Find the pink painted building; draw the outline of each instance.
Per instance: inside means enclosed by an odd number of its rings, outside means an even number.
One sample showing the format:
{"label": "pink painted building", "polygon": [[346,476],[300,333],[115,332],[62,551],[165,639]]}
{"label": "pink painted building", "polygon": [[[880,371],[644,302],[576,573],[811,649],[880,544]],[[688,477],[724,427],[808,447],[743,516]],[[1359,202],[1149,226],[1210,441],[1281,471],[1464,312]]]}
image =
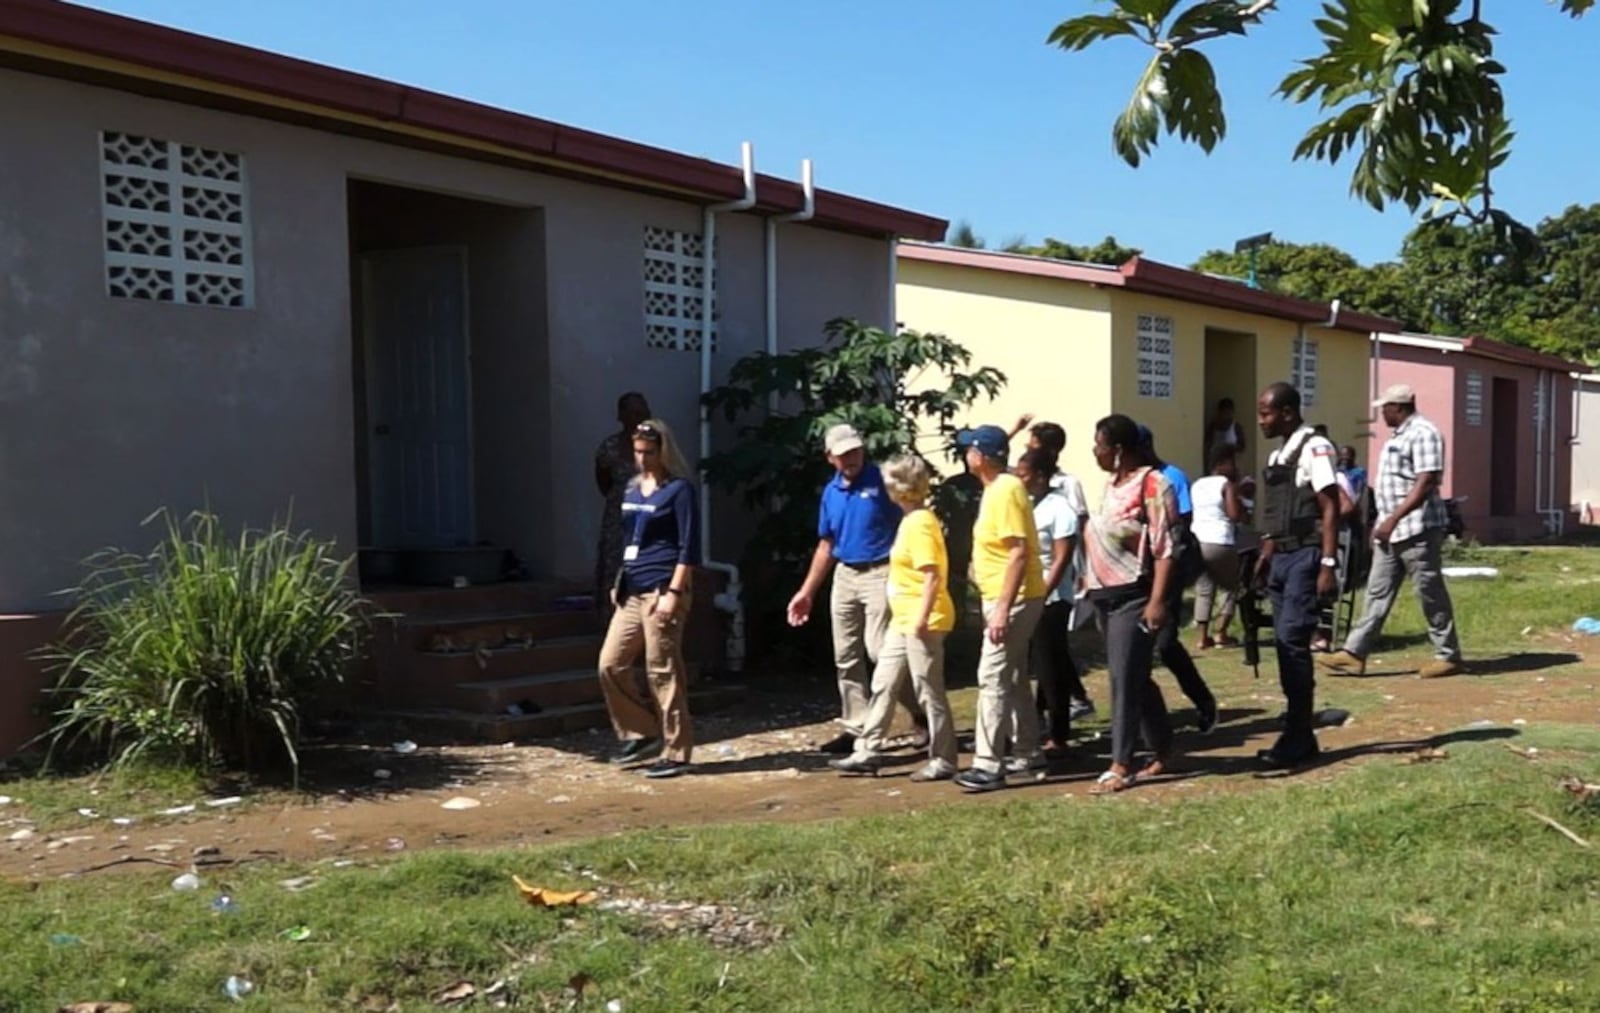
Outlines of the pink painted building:
{"label": "pink painted building", "polygon": [[[1574,373],[1586,368],[1566,360],[1483,338],[1458,338],[1413,334],[1380,334],[1374,354],[1374,389],[1379,391],[1393,384],[1408,384],[1416,391],[1418,412],[1437,424],[1446,440],[1445,495],[1464,498],[1461,509],[1470,536],[1486,542],[1527,539],[1561,532],[1571,520]],[[1373,436],[1367,447],[1368,470],[1375,478],[1378,459],[1389,432],[1375,411]]]}

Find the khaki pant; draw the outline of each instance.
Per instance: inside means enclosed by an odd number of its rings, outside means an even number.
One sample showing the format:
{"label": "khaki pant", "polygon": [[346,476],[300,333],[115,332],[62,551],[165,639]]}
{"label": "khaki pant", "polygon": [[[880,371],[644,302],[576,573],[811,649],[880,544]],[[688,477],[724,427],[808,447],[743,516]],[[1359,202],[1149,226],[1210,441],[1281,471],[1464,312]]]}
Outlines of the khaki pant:
{"label": "khaki pant", "polygon": [[896,704],[908,681],[927,719],[930,739],[929,758],[941,761],[954,770],[957,762],[957,744],[944,679],[944,645],[947,633],[930,631],[924,637],[891,629],[886,633],[874,671],[871,698],[862,733],[856,744],[857,756],[868,756],[884,751]]}
{"label": "khaki pant", "polygon": [[[1005,741],[1010,738],[1010,756],[1030,761],[1039,755],[1039,725],[1028,676],[1028,660],[1031,637],[1044,609],[1041,598],[1017,602],[1011,609],[1007,633],[1002,643],[994,644],[985,633],[977,671],[979,691],[976,711],[974,768],[990,772],[1000,772],[1006,754]],[[985,600],[982,607],[986,625],[996,603]]]}
{"label": "khaki pant", "polygon": [[[872,696],[872,667],[878,656],[890,619],[887,591],[889,566],[885,564],[861,571],[840,563],[835,566],[830,599],[831,627],[841,704],[841,721],[847,733],[859,736],[863,730]],[[895,693],[894,698],[915,716],[920,713],[911,685],[906,681]]]}
{"label": "khaki pant", "polygon": [[[630,596],[613,613],[599,659],[599,677],[616,734],[623,739],[662,737],[665,758],[688,763],[693,745],[686,672],[680,641],[690,602],[689,595],[676,596],[676,613],[665,625],[650,615],[662,593],[655,591]],[[645,661],[646,679],[652,699],[645,696],[632,668],[642,652]]]}

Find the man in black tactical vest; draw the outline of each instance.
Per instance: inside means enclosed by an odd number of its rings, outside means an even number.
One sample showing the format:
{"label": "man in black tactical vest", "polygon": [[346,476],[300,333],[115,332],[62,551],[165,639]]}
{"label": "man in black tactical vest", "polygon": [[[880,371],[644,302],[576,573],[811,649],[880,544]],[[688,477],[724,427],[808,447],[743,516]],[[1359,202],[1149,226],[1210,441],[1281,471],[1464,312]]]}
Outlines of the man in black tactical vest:
{"label": "man in black tactical vest", "polygon": [[1256,486],[1255,526],[1262,542],[1256,580],[1264,580],[1271,603],[1281,686],[1287,703],[1285,732],[1272,747],[1258,752],[1258,759],[1270,769],[1288,769],[1312,760],[1320,752],[1314,733],[1314,669],[1310,645],[1318,622],[1318,597],[1333,595],[1337,588],[1338,493],[1335,446],[1302,421],[1300,393],[1292,386],[1281,382],[1267,386],[1257,401],[1257,420],[1264,437],[1285,441],[1269,457]]}

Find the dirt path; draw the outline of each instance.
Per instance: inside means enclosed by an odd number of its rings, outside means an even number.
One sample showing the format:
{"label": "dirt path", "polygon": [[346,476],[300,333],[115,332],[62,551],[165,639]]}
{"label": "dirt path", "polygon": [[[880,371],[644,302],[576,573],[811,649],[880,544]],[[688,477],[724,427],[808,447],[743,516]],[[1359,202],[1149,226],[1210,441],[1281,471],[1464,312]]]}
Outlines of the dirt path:
{"label": "dirt path", "polygon": [[[1270,743],[1281,702],[1269,673],[1258,682],[1236,674],[1215,677],[1207,667],[1224,707],[1224,723],[1210,737],[1180,734],[1183,775],[1104,801],[1086,796],[1095,775],[1104,768],[1105,739],[1089,739],[1071,750],[1044,782],[981,797],[966,796],[949,783],[911,784],[905,776],[917,766],[915,756],[875,778],[843,778],[830,771],[813,747],[834,733],[823,707],[757,698],[739,711],[700,719],[695,775],[660,783],[611,767],[597,758],[611,745],[609,734],[589,733],[534,745],[426,748],[401,756],[388,747],[331,747],[309,758],[325,791],[312,801],[256,802],[175,817],[141,815],[129,826],[113,825],[110,811],[73,828],[29,833],[24,804],[0,810],[0,876],[30,879],[63,875],[131,857],[188,865],[197,849],[218,849],[221,860],[322,861],[367,860],[395,851],[446,847],[481,848],[596,837],[627,830],[742,821],[801,821],[897,812],[937,805],[989,805],[1025,797],[1071,797],[1085,804],[1145,804],[1220,792],[1270,789],[1287,781],[1253,776],[1253,752]],[[1394,753],[1414,751],[1433,737],[1486,721],[1464,735],[1513,739],[1527,723],[1593,723],[1600,714],[1600,657],[1583,661],[1538,654],[1542,664],[1503,663],[1496,674],[1424,682],[1412,676],[1323,681],[1322,697],[1335,705],[1349,697],[1352,721],[1320,732],[1326,762],[1294,779],[1333,777],[1356,762],[1395,762]],[[458,797],[477,801],[470,809],[445,809],[442,804]],[[140,861],[127,867],[170,874],[172,870]],[[1090,684],[1106,700],[1102,672]]]}

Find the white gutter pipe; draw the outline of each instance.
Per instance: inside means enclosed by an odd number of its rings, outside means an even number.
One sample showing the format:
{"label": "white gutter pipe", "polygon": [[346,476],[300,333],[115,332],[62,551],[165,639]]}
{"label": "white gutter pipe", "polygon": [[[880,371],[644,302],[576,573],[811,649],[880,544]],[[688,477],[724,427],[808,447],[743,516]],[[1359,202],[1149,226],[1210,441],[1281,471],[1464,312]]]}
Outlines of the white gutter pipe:
{"label": "white gutter pipe", "polygon": [[[766,322],[766,354],[776,357],[778,350],[778,321],[777,224],[785,222],[805,222],[815,215],[815,190],[812,160],[802,160],[802,184],[804,199],[802,211],[767,218],[765,224]],[[769,394],[769,413],[776,414],[780,401],[780,392],[774,391]]]}
{"label": "white gutter pipe", "polygon": [[756,204],[756,187],[752,144],[748,141],[741,144],[742,171],[744,194],[737,200],[705,206],[703,214],[702,289],[700,366],[700,453],[701,471],[700,498],[700,530],[704,569],[725,574],[729,581],[724,593],[715,597],[714,606],[732,616],[726,650],[726,662],[729,672],[742,672],[745,649],[744,613],[742,606],[742,585],[737,565],[710,559],[712,530],[710,486],[705,480],[704,463],[711,453],[711,417],[703,399],[712,386],[712,343],[716,226],[716,216],[719,212],[748,210]]}

